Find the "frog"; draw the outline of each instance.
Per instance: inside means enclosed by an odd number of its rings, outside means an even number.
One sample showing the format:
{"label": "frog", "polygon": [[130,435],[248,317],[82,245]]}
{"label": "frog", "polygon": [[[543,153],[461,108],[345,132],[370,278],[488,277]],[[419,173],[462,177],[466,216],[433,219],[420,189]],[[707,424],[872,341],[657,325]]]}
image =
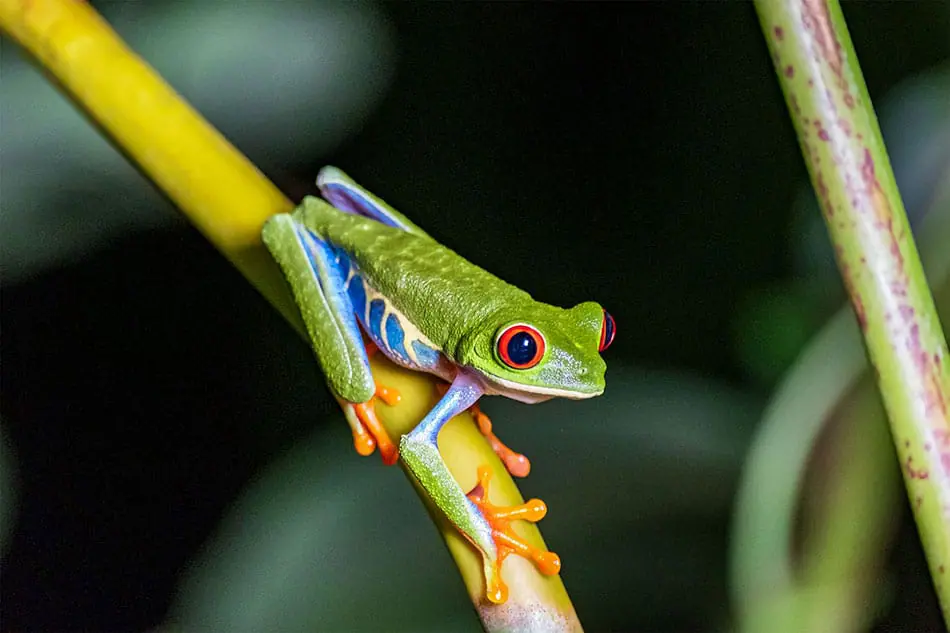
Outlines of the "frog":
{"label": "frog", "polygon": [[[601,396],[605,389],[606,363],[601,355],[616,338],[615,319],[599,304],[590,300],[567,309],[541,302],[439,243],[409,219],[334,166],[321,168],[316,183],[322,197],[306,196],[292,212],[272,215],[263,226],[261,239],[282,272],[299,308],[314,355],[351,429],[356,452],[367,456],[378,450],[386,465],[401,460],[431,501],[482,555],[486,599],[499,605],[507,601],[508,589],[500,574],[503,561],[512,553],[531,559],[542,574],[559,574],[562,564],[557,554],[529,544],[511,529],[512,520],[540,521],[548,512],[545,503],[536,499],[511,507],[498,507],[489,502],[490,467],[479,466],[476,486],[466,493],[453,477],[438,450],[439,431],[454,417],[468,410],[511,475],[526,476],[530,470],[529,459],[506,446],[494,433],[490,418],[479,409],[482,396],[500,396],[531,405],[556,398],[580,400]],[[376,414],[376,404],[397,405],[402,395],[374,380],[369,359],[379,352],[402,368],[434,375],[442,381],[441,397],[417,425],[394,442]]]}

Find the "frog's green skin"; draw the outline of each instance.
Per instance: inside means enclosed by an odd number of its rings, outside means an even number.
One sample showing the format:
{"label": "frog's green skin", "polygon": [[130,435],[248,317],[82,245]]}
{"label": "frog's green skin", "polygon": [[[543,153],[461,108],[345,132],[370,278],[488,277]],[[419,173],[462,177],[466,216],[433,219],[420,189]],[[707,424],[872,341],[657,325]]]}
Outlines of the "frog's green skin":
{"label": "frog's green skin", "polygon": [[[488,587],[498,580],[498,553],[490,522],[454,481],[438,452],[436,437],[446,421],[475,404],[482,395],[501,395],[531,404],[555,397],[582,399],[602,394],[606,367],[599,353],[613,338],[613,321],[597,303],[586,302],[567,310],[535,301],[528,294],[483,270],[441,245],[406,218],[333,167],[325,167],[317,179],[322,193],[334,206],[310,196],[292,213],[273,216],[266,224],[261,237],[287,277],[306,324],[312,345],[332,391],[344,403],[369,403],[376,391],[359,326],[389,359],[406,367],[435,374],[452,384],[447,393],[414,430],[400,439],[399,454],[433,501],[483,553]],[[543,338],[543,354],[533,367],[518,370],[504,361],[498,339],[510,325],[527,324]]]}

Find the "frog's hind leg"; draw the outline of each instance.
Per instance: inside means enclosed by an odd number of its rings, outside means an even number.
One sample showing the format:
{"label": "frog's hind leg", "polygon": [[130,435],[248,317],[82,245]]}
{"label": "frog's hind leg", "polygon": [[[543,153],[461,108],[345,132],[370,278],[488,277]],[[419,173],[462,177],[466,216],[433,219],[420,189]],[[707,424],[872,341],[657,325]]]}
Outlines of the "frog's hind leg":
{"label": "frog's hind leg", "polygon": [[423,237],[429,236],[405,216],[359,185],[340,169],[327,165],[318,173],[317,184],[323,197],[337,209],[372,219],[389,226]]}
{"label": "frog's hind leg", "polygon": [[361,454],[370,454],[378,446],[385,462],[394,463],[398,458],[396,447],[375,415],[376,397],[388,402],[399,395],[377,387],[371,372],[368,354],[346,286],[349,269],[341,264],[341,259],[334,249],[317,234],[299,223],[290,214],[280,214],[269,219],[262,230],[262,239],[287,279],[301,313],[315,354],[331,390],[340,403],[353,432],[356,449]]}

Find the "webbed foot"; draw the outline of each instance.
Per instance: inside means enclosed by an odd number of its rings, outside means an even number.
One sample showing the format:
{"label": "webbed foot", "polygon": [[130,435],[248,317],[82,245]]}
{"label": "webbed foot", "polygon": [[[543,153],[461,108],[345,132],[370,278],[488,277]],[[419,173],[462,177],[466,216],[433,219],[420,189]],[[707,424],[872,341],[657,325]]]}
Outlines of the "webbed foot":
{"label": "webbed foot", "polygon": [[343,400],[339,401],[353,434],[354,446],[358,454],[365,456],[372,454],[377,446],[384,463],[388,465],[396,464],[399,457],[398,448],[393,442],[385,428],[377,417],[375,407],[378,400],[382,400],[385,404],[392,406],[398,403],[401,397],[397,390],[377,384],[375,395],[368,401],[364,403],[351,403]]}
{"label": "webbed foot", "polygon": [[561,566],[560,558],[556,554],[529,544],[511,529],[510,522],[517,520],[524,520],[534,523],[542,519],[547,513],[546,505],[539,499],[532,499],[520,505],[507,507],[495,506],[488,499],[488,494],[491,472],[488,467],[483,466],[478,469],[478,484],[466,495],[479,509],[491,528],[491,534],[497,549],[497,554],[494,561],[486,561],[486,593],[489,600],[497,605],[507,601],[508,589],[501,577],[501,566],[507,556],[513,553],[532,560],[543,575],[552,575],[559,573]]}

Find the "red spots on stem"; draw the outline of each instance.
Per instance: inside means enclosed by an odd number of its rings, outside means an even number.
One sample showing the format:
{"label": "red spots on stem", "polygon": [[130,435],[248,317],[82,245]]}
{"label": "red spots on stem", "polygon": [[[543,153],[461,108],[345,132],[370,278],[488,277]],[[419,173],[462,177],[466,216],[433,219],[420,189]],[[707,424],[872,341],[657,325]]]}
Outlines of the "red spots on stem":
{"label": "red spots on stem", "polygon": [[890,251],[897,269],[897,273],[900,279],[905,279],[903,255],[900,250],[899,244],[893,230],[893,211],[880,183],[877,179],[874,160],[870,153],[869,149],[865,148],[861,172],[866,194],[871,204],[871,210],[874,214],[876,227],[885,230],[888,234]]}
{"label": "red spots on stem", "polygon": [[[920,326],[914,319],[914,310],[904,311],[905,306],[901,306],[899,310],[906,323],[911,323],[909,334],[906,340],[906,349],[911,356],[921,379],[923,390],[921,396],[924,405],[925,413],[928,417],[937,414],[943,419],[947,418],[947,406],[941,386],[941,377],[938,368],[931,363],[931,356],[923,347],[920,338]],[[950,473],[950,451],[941,452],[941,463],[945,471]],[[935,433],[935,437],[941,437],[939,428]],[[945,437],[941,442],[946,444]]]}
{"label": "red spots on stem", "polygon": [[853,295],[851,302],[859,326],[862,332],[866,332],[868,328],[868,319],[863,301],[859,295]]}
{"label": "red spots on stem", "polygon": [[938,445],[940,450],[939,450],[941,465],[945,473],[950,472],[950,431],[943,429],[936,429],[934,432],[934,438]]}
{"label": "red spots on stem", "polygon": [[841,255],[839,251],[839,261],[842,261],[841,266],[842,277],[851,301],[852,306],[860,328],[863,332],[867,330],[868,325],[865,307],[860,293],[856,291],[852,277],[849,265],[841,259]]}
{"label": "red spots on stem", "polygon": [[817,47],[817,53],[828,65],[836,77],[838,86],[844,95],[844,102],[849,109],[853,109],[855,102],[848,89],[848,85],[844,73],[844,63],[841,45],[836,36],[834,26],[831,21],[829,7],[824,0],[804,0],[803,5],[802,22],[806,30],[810,32]]}
{"label": "red spots on stem", "polygon": [[840,128],[845,134],[849,139],[852,135],[852,130],[850,122],[846,119],[842,118],[843,119],[839,119],[838,124]]}
{"label": "red spots on stem", "polygon": [[[950,503],[928,496],[929,486],[950,479],[950,432],[946,431],[950,398],[942,391],[947,381],[947,369],[942,364],[947,348],[937,348],[931,335],[940,324],[931,321],[917,302],[920,285],[908,272],[917,268],[916,260],[905,261],[905,255],[911,251],[910,234],[900,208],[886,163],[881,162],[882,176],[877,178],[877,160],[887,161],[883,153],[872,154],[864,142],[860,120],[857,124],[848,119],[849,111],[862,104],[856,65],[842,44],[847,38],[841,28],[840,15],[830,9],[828,0],[799,0],[802,7],[801,24],[809,52],[808,66],[800,69],[801,60],[787,56],[775,67],[791,93],[802,88],[790,81],[796,75],[816,92],[801,92],[788,98],[820,203],[834,238],[874,253],[868,262],[838,253],[838,260],[856,318],[862,330],[867,331],[869,317],[874,336],[868,338],[870,346],[880,345],[883,334],[892,341],[887,362],[873,369],[879,380],[890,386],[897,380],[907,380],[913,391],[909,405],[920,419],[910,419],[922,437],[900,443],[904,474],[908,482],[930,481],[910,498],[917,508],[936,503],[950,515]],[[836,174],[816,167],[821,153],[826,163],[837,164],[843,177],[836,181]],[[833,205],[851,203],[854,215],[845,214]],[[782,37],[774,26],[773,51]],[[890,295],[879,299],[871,286]],[[789,34],[794,38],[799,36],[797,24]],[[868,137],[869,143],[876,138],[876,132]]]}
{"label": "red spots on stem", "polygon": [[913,457],[907,457],[904,465],[910,479],[925,480],[929,479],[929,473],[927,470],[923,469],[918,470],[914,469],[912,465]]}
{"label": "red spots on stem", "polygon": [[778,41],[782,41],[784,38],[784,29],[780,26],[775,26],[773,29],[773,33]]}

